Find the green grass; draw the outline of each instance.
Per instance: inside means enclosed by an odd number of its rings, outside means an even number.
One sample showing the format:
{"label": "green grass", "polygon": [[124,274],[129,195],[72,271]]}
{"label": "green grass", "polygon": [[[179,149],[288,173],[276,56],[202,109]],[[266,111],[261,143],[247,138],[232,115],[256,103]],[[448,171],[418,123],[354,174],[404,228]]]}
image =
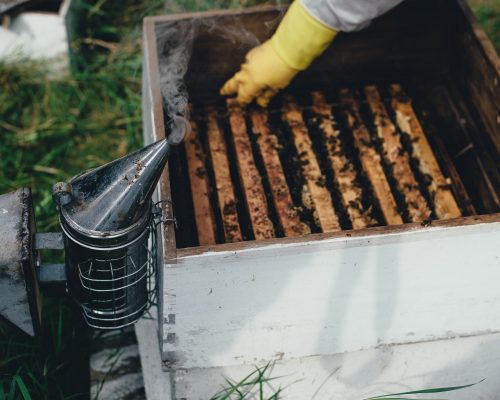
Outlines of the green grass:
{"label": "green grass", "polygon": [[[210,398],[210,400],[242,400],[247,399],[270,400],[278,400],[286,398],[285,388],[272,389],[272,383],[277,377],[272,375],[272,363],[269,363],[263,367],[256,367],[254,371],[238,381],[227,378],[225,380],[226,385],[222,390]],[[442,387],[408,391],[396,393],[380,395],[364,399],[365,400],[410,400],[414,399],[421,400],[447,400],[445,399],[427,398],[426,395],[434,395],[437,393],[448,393],[469,388],[483,382],[484,379],[474,383],[457,386]],[[290,386],[290,390],[293,390],[293,382]],[[426,397],[419,397],[422,395]]]}
{"label": "green grass", "polygon": [[[132,0],[95,0],[84,3],[78,25],[79,35],[72,48],[76,55],[75,64],[78,70],[72,77],[55,82],[47,79],[41,66],[26,62],[13,66],[0,65],[0,194],[28,185],[33,189],[39,231],[58,230],[57,217],[50,193],[53,183],[67,179],[81,171],[109,161],[139,147],[142,142],[141,99],[141,70],[140,29],[143,16],[160,12],[174,12],[255,5],[258,0],[189,0],[137,2]],[[89,331],[85,329],[78,313],[65,296],[46,291],[44,302],[43,333],[37,338],[25,337],[4,321],[0,321],[0,399],[68,399],[87,398]],[[498,1],[475,0],[473,5],[476,14],[497,47],[500,48],[500,5]],[[269,377],[260,370],[240,382],[228,381],[228,387],[213,398],[218,400],[236,398],[250,388],[257,391]]]}
{"label": "green grass", "polygon": [[5,323],[0,323],[0,345],[1,349],[0,368],[0,398],[2,393],[7,400],[22,399],[81,399],[86,398],[85,394],[88,390],[85,380],[76,378],[88,376],[88,367],[86,372],[82,366],[87,365],[88,359],[87,350],[88,342],[86,336],[81,333],[85,331],[78,314],[71,305],[56,298],[46,297],[44,306],[52,313],[45,313],[43,323],[44,331],[39,337],[33,338],[22,337],[17,329]]}
{"label": "green grass", "polygon": [[487,33],[498,53],[500,53],[500,0],[468,0],[479,22]]}
{"label": "green grass", "polygon": [[211,397],[210,400],[240,400],[249,398],[263,400],[277,400],[281,398],[282,388],[278,388],[277,390],[270,390],[274,393],[268,395],[264,393],[268,391],[269,383],[277,378],[270,376],[272,364],[268,364],[263,367],[259,368],[258,367],[252,372],[239,381],[235,381],[229,378],[225,378],[226,385],[222,390]]}
{"label": "green grass", "polygon": [[[78,71],[72,77],[58,81],[49,81],[43,71],[43,66],[27,62],[12,66],[0,65],[0,133],[0,193],[8,192],[23,186],[30,186],[33,191],[38,231],[58,230],[57,214],[51,199],[51,187],[55,182],[68,179],[77,173],[123,155],[142,145],[141,96],[141,71],[140,26],[143,15],[159,10],[162,2],[149,2],[149,8],[132,1],[99,1],[84,6],[80,21],[80,39],[73,43]],[[64,294],[45,291],[44,296],[43,328],[40,337],[28,338],[4,321],[0,321],[0,399],[88,399],[89,382],[88,377],[89,330],[85,328],[79,312]],[[52,255],[52,261],[62,258]]]}
{"label": "green grass", "polygon": [[[413,399],[416,394],[418,396],[439,393],[447,393],[469,388],[473,386],[477,385],[484,381],[484,379],[480,381],[470,384],[455,386],[445,387],[433,388],[418,390],[409,391],[396,393],[377,396],[371,397],[363,400],[409,400]],[[433,399],[417,397],[417,399],[422,400],[441,400],[439,399],[431,398]],[[413,396],[410,398],[406,396]]]}
{"label": "green grass", "polygon": [[[56,229],[57,223],[55,209],[51,201],[50,190],[52,184],[60,180],[65,180],[83,170],[106,162],[123,155],[140,146],[142,142],[141,101],[141,64],[140,33],[136,31],[127,33],[127,26],[139,26],[141,13],[131,7],[134,20],[124,16],[122,26],[113,19],[106,23],[104,15],[114,15],[102,7],[88,6],[83,38],[72,45],[81,52],[76,59],[80,69],[71,78],[55,82],[48,80],[38,67],[28,63],[15,66],[0,66],[0,107],[2,138],[0,149],[0,194],[24,186],[30,186],[33,190],[39,229],[43,231]],[[98,2],[112,8],[112,1]],[[114,2],[115,9],[122,9],[122,3]],[[105,28],[110,25],[114,28]]]}

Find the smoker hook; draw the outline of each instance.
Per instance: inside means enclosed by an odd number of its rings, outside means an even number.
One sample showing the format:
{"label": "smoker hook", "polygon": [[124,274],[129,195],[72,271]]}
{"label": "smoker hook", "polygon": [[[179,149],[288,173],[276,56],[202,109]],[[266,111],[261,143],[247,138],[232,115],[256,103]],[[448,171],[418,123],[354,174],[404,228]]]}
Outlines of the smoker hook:
{"label": "smoker hook", "polygon": [[163,211],[160,205],[164,203],[168,204],[167,205],[166,208],[174,206],[173,205],[172,201],[167,199],[163,199],[153,203],[153,209],[154,209],[153,213],[155,216],[158,215],[158,212],[161,216],[163,213]]}
{"label": "smoker hook", "polygon": [[164,200],[160,200],[154,203],[154,206],[157,206],[161,204],[162,203],[169,203],[171,205],[173,204],[171,200],[167,199],[162,199]]}
{"label": "smoker hook", "polygon": [[176,218],[175,217],[171,218],[166,217],[161,219],[156,223],[156,226],[161,223],[167,224],[169,223],[173,223],[176,229],[178,229],[178,223]]}
{"label": "smoker hook", "polygon": [[155,223],[155,227],[159,225],[157,224],[163,223],[165,224],[170,223],[174,223],[175,228],[178,229],[178,223],[176,218],[174,215],[172,218],[168,217],[163,217],[163,210],[160,206],[160,204],[164,203],[168,203],[168,207],[172,205],[172,201],[167,199],[164,199],[154,203],[153,208],[153,215],[155,219],[159,218],[157,222]]}

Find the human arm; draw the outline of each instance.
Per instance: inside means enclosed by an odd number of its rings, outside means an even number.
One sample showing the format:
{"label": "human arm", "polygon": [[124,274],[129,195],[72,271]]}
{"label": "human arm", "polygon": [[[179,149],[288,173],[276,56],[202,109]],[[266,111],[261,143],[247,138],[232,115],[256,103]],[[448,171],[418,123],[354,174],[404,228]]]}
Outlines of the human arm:
{"label": "human arm", "polygon": [[288,85],[299,72],[305,70],[329,46],[336,36],[338,31],[350,31],[364,28],[373,19],[401,2],[400,0],[296,0],[290,7],[272,38],[253,49],[248,53],[240,69],[221,89],[221,95],[236,95],[239,103],[244,106],[248,104],[255,99],[258,104],[265,107],[269,102],[272,96]]}

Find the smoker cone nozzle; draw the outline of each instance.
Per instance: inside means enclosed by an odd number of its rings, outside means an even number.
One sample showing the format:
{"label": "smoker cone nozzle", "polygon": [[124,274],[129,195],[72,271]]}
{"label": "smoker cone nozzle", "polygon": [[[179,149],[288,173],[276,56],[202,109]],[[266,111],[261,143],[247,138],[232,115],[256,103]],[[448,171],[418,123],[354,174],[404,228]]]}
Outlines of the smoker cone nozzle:
{"label": "smoker cone nozzle", "polygon": [[53,194],[55,199],[59,204],[61,216],[61,225],[72,233],[97,235],[102,237],[126,229],[139,220],[149,206],[152,195],[169,156],[171,145],[169,139],[163,139],[135,152],[97,168],[85,172],[76,176],[68,183],[59,183],[54,185]]}

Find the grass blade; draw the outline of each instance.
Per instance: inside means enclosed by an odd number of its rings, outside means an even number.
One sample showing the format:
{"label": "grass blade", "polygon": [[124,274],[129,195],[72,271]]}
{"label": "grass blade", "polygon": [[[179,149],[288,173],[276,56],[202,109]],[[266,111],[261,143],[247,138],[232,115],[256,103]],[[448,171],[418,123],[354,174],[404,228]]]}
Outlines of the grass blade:
{"label": "grass blade", "polygon": [[63,328],[63,312],[62,305],[59,305],[59,309],[57,325],[56,347],[56,354],[60,354],[63,338],[62,330]]}
{"label": "grass blade", "polygon": [[32,400],[31,396],[21,376],[17,375],[16,375],[14,379],[15,380],[20,391],[24,399],[25,400]]}
{"label": "grass blade", "polygon": [[[376,399],[379,400],[413,400],[406,397],[380,397]],[[426,398],[428,399],[417,399],[420,400],[447,400],[445,399],[432,399]],[[389,396],[391,396],[390,394]]]}
{"label": "grass blade", "polygon": [[377,396],[371,397],[363,400],[386,400],[393,397],[392,396],[410,395],[417,394],[423,394],[438,393],[454,391],[470,387],[478,384],[484,381],[485,379],[480,380],[480,381],[470,384],[458,386],[446,387],[435,388],[427,389],[412,391],[396,393]]}
{"label": "grass blade", "polygon": [[233,382],[230,378],[224,377],[227,386],[209,399],[212,400],[228,400],[235,399],[236,394],[238,400],[248,399],[249,398],[263,400],[278,400],[281,392],[281,387],[266,399],[264,392],[264,384],[278,378],[268,377],[266,375],[269,371],[271,363],[267,363],[263,368],[256,367],[256,369],[238,382]]}
{"label": "grass blade", "polygon": [[19,359],[25,357],[29,356],[29,354],[20,354],[13,356],[6,359],[0,362],[0,367],[1,367],[5,366],[11,362]]}
{"label": "grass blade", "polygon": [[12,379],[8,396],[8,400],[14,400],[15,398],[15,393],[16,383],[15,379]]}

